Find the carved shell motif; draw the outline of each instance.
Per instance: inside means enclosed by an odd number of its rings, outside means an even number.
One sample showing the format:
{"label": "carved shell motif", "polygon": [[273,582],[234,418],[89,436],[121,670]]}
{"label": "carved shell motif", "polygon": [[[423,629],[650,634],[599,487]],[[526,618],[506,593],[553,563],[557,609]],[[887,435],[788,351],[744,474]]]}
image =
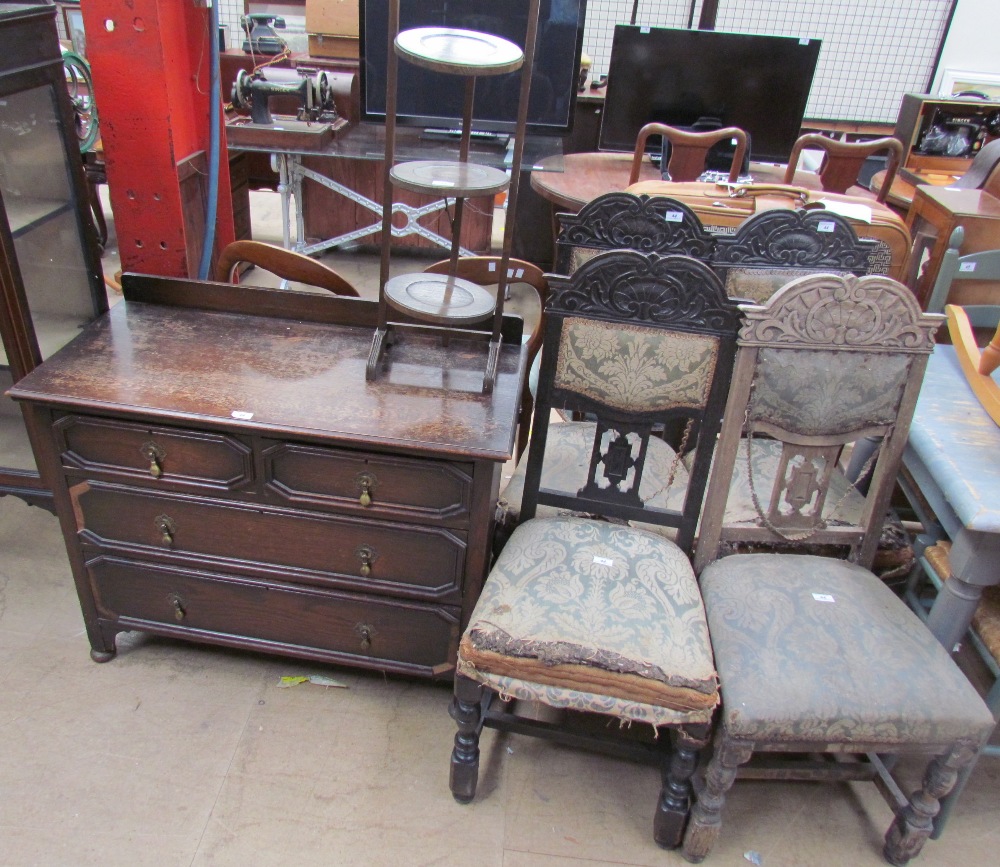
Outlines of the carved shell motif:
{"label": "carved shell motif", "polygon": [[563,216],[559,242],[573,245],[606,249],[631,249],[644,252],[682,253],[704,259],[711,255],[716,245],[716,239],[706,231],[695,213],[686,204],[664,197],[636,196],[628,193],[619,192],[603,195],[591,201],[575,216]]}
{"label": "carved shell motif", "polygon": [[733,334],[738,327],[740,318],[736,303],[728,297],[720,280],[706,264],[687,256],[646,254],[628,250],[612,250],[586,261],[571,277],[551,277],[548,311],[555,313],[570,313],[672,326],[718,334]]}
{"label": "carved shell motif", "polygon": [[713,262],[717,264],[779,266],[846,271],[862,274],[867,270],[869,257],[876,248],[878,242],[859,239],[849,222],[839,215],[821,211],[786,211],[772,210],[756,215],[745,222],[733,237],[720,238]]}
{"label": "carved shell motif", "polygon": [[740,345],[798,345],[810,348],[851,348],[905,350],[928,353],[933,349],[933,337],[942,319],[939,315],[922,313],[908,287],[880,274],[861,277],[820,274],[795,279],[776,292],[765,305],[742,305],[746,321],[740,333]]}

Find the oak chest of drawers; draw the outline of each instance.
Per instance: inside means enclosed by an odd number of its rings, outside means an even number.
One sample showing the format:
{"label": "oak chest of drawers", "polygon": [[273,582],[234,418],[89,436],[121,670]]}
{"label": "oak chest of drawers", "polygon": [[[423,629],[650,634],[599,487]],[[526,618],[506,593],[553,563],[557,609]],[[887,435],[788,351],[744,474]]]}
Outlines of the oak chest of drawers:
{"label": "oak chest of drawers", "polygon": [[100,662],[114,656],[116,633],[133,628],[196,640],[438,678],[451,677],[458,639],[487,572],[500,468],[511,452],[524,369],[518,340],[506,341],[493,394],[480,393],[486,344],[409,335],[389,352],[386,372],[370,384],[364,375],[376,306],[366,301],[135,276],[125,279],[126,300],[10,392],[21,402],[44,477],[53,488],[94,658]]}

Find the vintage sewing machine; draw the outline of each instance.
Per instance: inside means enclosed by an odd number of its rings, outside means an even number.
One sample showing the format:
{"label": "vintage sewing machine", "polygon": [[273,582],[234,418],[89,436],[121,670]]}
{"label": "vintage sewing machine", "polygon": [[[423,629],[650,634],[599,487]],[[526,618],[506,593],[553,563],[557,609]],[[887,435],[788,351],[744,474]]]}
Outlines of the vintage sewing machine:
{"label": "vintage sewing machine", "polygon": [[[331,140],[335,132],[346,125],[347,121],[338,115],[330,82],[326,72],[305,67],[290,69],[270,67],[251,72],[240,70],[233,84],[232,97],[233,108],[245,115],[230,119],[227,124],[227,140],[235,145],[289,146],[293,144],[321,148]],[[271,100],[275,98],[283,98],[286,107],[291,99],[299,101],[296,115],[272,113]]]}

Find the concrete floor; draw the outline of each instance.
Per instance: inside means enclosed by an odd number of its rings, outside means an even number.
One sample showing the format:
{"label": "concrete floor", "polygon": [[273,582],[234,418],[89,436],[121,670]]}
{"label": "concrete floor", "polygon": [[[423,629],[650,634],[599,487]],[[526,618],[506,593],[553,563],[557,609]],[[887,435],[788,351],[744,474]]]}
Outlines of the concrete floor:
{"label": "concrete floor", "polygon": [[[659,783],[657,770],[516,736],[484,735],[479,796],[468,806],[456,805],[448,790],[448,760],[455,728],[447,713],[450,690],[444,686],[259,654],[221,649],[131,633],[120,635],[118,657],[103,665],[92,663],[57,519],[10,497],[0,499],[0,865],[157,865],[475,865],[479,867],[570,867],[574,865],[683,865],[679,855],[656,848],[650,832]],[[890,811],[870,784],[825,784],[740,781],[728,802],[721,840],[706,864],[776,866],[881,864],[881,837],[891,821]],[[1000,780],[1000,761],[986,759],[977,769],[942,840],[929,842],[918,862],[927,866],[1000,864],[997,784]],[[347,688],[279,685],[281,677],[316,674],[337,679]],[[255,193],[255,214],[267,215],[277,196]],[[905,767],[912,787],[922,769]]]}

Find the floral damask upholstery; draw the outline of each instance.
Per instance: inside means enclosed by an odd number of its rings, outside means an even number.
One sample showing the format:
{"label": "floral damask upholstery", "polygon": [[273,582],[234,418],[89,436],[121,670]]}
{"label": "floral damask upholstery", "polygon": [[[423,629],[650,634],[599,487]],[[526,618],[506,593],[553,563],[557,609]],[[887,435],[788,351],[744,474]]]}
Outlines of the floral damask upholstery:
{"label": "floral damask upholstery", "polygon": [[[597,424],[593,422],[564,422],[549,424],[540,487],[573,494],[586,484]],[[645,467],[638,495],[651,507],[677,509],[682,507],[689,476],[688,470],[682,461],[676,461],[676,453],[662,440],[654,437],[649,440]],[[514,474],[500,495],[500,504],[505,515],[504,524],[510,527],[519,524],[527,458],[526,453],[521,456]],[[536,510],[536,517],[550,517],[561,513],[560,509],[539,503]],[[636,525],[671,538],[674,528],[649,524]],[[672,472],[673,482],[667,485]]]}
{"label": "floral damask upholstery", "polygon": [[459,650],[459,673],[489,684],[503,694],[544,699],[546,704],[588,710],[651,723],[708,722],[718,701],[717,681],[701,597],[689,560],[676,545],[652,533],[577,517],[537,518],[518,527],[502,551],[474,611]]}
{"label": "floral damask upholstery", "polygon": [[895,421],[901,395],[909,376],[911,359],[906,356],[881,356],[863,352],[845,352],[838,350],[806,350],[791,352],[781,349],[762,348],[760,353],[750,405],[750,419],[770,422],[790,432],[807,435],[818,434],[827,435],[855,431],[870,425],[889,424]]}
{"label": "floral damask upholstery", "polygon": [[710,564],[701,575],[700,583],[722,684],[722,721],[728,737],[751,741],[762,736],[770,744],[783,740],[821,744],[850,741],[887,744],[938,743],[988,736],[996,724],[977,693],[932,634],[896,595],[868,571],[844,561],[808,555],[747,554],[728,557]]}
{"label": "floral damask upholstery", "polygon": [[559,347],[554,383],[555,388],[589,396],[615,409],[627,411],[652,411],[682,407],[699,407],[705,404],[714,373],[718,341],[706,335],[665,333],[660,329],[596,321],[580,318],[566,318]]}

